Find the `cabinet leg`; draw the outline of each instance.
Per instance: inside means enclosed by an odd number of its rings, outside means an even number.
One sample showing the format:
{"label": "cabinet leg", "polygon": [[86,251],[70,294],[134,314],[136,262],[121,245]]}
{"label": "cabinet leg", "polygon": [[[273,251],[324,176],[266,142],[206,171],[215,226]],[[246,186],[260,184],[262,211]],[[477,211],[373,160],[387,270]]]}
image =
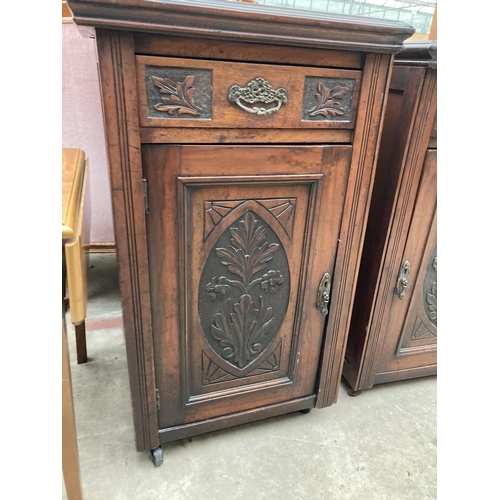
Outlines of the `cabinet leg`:
{"label": "cabinet leg", "polygon": [[158,446],[158,447],[152,450],[151,451],[151,455],[150,457],[155,467],[159,467],[163,462],[163,452],[161,446]]}
{"label": "cabinet leg", "polygon": [[85,321],[84,321],[79,325],[75,325],[76,346],[77,356],[77,364],[85,363],[88,361],[87,356],[86,336]]}
{"label": "cabinet leg", "polygon": [[349,396],[354,397],[355,397],[362,393],[364,391],[360,390],[356,391],[351,388],[349,388],[348,391],[347,390]]}
{"label": "cabinet leg", "polygon": [[310,413],[311,409],[310,408],[308,409],[304,409],[300,410],[299,409],[300,413],[306,414]]}

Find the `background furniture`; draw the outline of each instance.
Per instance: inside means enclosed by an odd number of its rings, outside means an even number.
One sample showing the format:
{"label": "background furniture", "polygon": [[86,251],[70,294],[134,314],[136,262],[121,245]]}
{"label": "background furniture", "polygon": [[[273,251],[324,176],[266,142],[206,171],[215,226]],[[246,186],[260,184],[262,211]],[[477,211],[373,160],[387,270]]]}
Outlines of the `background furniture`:
{"label": "background furniture", "polygon": [[89,215],[90,205],[87,200],[88,166],[84,152],[78,149],[62,149],[62,224],[63,272],[62,329],[62,461],[64,481],[68,500],[82,500],[80,472],[71,380],[71,375],[65,314],[66,306],[64,299],[65,279],[67,275],[71,320],[75,325],[78,364],[87,362],[87,356],[85,332],[85,319],[87,295],[86,281],[87,275],[85,248],[89,233]]}
{"label": "background furniture", "polygon": [[397,55],[394,64],[365,241],[358,279],[343,373],[355,393],[379,383],[436,374],[437,368],[437,251],[436,210],[437,140],[436,93],[437,71],[437,42],[416,42],[406,44],[405,50]]}
{"label": "background furniture", "polygon": [[87,253],[85,247],[89,244],[90,228],[90,202],[88,176],[88,162],[83,151],[75,148],[63,148],[62,153],[62,229],[63,251],[63,296],[66,282],[68,295],[71,321],[75,326],[77,353],[77,360],[78,364],[87,362],[87,356],[85,322],[87,299]]}
{"label": "background furniture", "polygon": [[76,24],[95,25],[113,197],[114,218],[137,449],[151,451],[155,466],[163,462],[160,443],[293,411],[327,407],[336,401],[370,191],[392,55],[415,30],[406,24],[222,1],[151,1],[69,0]]}

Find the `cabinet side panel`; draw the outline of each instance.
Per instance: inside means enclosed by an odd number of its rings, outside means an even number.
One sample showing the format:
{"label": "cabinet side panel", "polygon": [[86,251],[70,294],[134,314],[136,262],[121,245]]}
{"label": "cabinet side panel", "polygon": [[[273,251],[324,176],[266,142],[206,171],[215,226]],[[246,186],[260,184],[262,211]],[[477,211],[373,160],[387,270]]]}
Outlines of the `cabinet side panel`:
{"label": "cabinet side panel", "polygon": [[150,309],[149,285],[140,148],[140,139],[137,114],[137,98],[135,86],[135,67],[132,34],[97,29],[96,35],[99,59],[101,92],[104,111],[108,158],[112,195],[112,201],[122,303],[136,444],[137,450],[142,451],[154,448],[159,444],[155,394],[155,384]]}
{"label": "cabinet side panel", "polygon": [[337,303],[331,303],[325,337],[322,364],[319,376],[317,408],[322,408],[331,405],[336,401],[339,389],[354,291],[354,285],[357,275],[367,217],[367,207],[373,183],[374,162],[376,161],[380,137],[379,131],[385,106],[392,56],[377,54],[367,55],[361,86],[358,114],[354,138],[352,162],[347,188],[341,228],[338,242],[331,242],[338,245],[331,297],[339,296]]}
{"label": "cabinet side panel", "polygon": [[403,160],[407,149],[407,138],[415,119],[415,113],[425,73],[425,69],[419,68],[395,67],[392,74],[377,165],[363,250],[354,301],[352,317],[346,351],[343,374],[353,389],[358,390],[362,361],[370,345],[367,333],[374,298],[390,222],[393,213],[395,196],[401,181]]}
{"label": "cabinet side panel", "polygon": [[[436,75],[435,70],[428,70],[418,100],[418,105],[415,115],[415,120],[407,140],[407,151],[403,160],[402,177],[395,200],[394,213],[392,217],[389,230],[374,301],[373,309],[368,326],[368,336],[373,346],[366,351],[361,370],[360,383],[360,388],[367,388],[373,386],[375,374],[381,369],[379,365],[384,347],[384,337],[388,331],[388,321],[397,312],[393,307],[401,302],[399,298],[395,299],[395,288],[402,265],[406,261],[405,252],[409,229],[416,215],[415,208],[415,202],[421,180],[422,170],[428,142],[436,111]],[[417,268],[412,262],[410,273],[414,273]],[[426,239],[427,232],[421,234],[422,241]],[[431,192],[428,197],[432,198]],[[398,328],[402,327],[401,323]]]}

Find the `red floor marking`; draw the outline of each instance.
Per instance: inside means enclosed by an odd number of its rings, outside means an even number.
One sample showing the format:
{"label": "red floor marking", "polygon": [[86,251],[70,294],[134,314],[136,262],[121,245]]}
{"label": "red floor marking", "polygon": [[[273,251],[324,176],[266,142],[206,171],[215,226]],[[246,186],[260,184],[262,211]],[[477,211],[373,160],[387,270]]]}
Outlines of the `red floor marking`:
{"label": "red floor marking", "polygon": [[104,329],[119,328],[123,328],[123,317],[117,317],[115,318],[109,318],[98,320],[90,320],[85,322],[86,330],[95,330]]}

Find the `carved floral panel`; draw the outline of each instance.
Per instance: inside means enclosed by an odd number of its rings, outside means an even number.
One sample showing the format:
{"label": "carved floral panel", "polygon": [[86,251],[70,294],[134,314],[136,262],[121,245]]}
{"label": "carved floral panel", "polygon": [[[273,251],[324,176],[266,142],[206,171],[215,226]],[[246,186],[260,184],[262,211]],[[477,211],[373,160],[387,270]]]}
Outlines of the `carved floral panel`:
{"label": "carved floral panel", "polygon": [[212,71],[207,69],[151,66],[147,65],[145,69],[148,116],[152,118],[179,119],[212,119]]}
{"label": "carved floral panel", "polygon": [[302,120],[311,121],[345,121],[349,122],[351,118],[355,80],[347,78],[330,78],[312,77],[306,76],[304,84],[304,91],[302,107]]}
{"label": "carved floral panel", "polygon": [[[281,225],[291,240],[293,233],[293,226],[295,211],[296,198],[274,198],[270,199],[262,199],[256,200],[259,204],[266,208],[276,219]],[[204,223],[204,240],[208,237],[216,226],[235,209],[247,200],[215,200],[213,201],[204,201],[205,218]]]}
{"label": "carved floral panel", "polygon": [[276,348],[254,369],[247,374],[241,374],[241,377],[238,377],[233,374],[228,372],[222,368],[215,362],[204,352],[202,352],[202,385],[209,385],[217,383],[230,381],[244,377],[246,378],[276,372],[280,370],[281,352],[281,347],[282,343],[280,342]]}
{"label": "carved floral panel", "polygon": [[282,243],[273,229],[256,214],[249,209],[244,215],[239,217],[222,233],[208,257],[201,275],[198,293],[198,309],[200,321],[207,341],[217,355],[238,369],[243,370],[262,355],[277,335],[285,317],[288,305],[290,289],[290,275],[288,262]]}
{"label": "carved floral panel", "polygon": [[422,319],[419,314],[415,319],[410,339],[413,341],[417,341],[425,339],[435,339],[437,336],[437,246],[433,251],[426,266],[422,290],[422,302],[423,308],[428,319],[435,328],[429,328],[428,323]]}
{"label": "carved floral panel", "polygon": [[429,319],[433,325],[437,327],[437,246],[431,256],[427,265],[423,288],[423,299],[424,309]]}

